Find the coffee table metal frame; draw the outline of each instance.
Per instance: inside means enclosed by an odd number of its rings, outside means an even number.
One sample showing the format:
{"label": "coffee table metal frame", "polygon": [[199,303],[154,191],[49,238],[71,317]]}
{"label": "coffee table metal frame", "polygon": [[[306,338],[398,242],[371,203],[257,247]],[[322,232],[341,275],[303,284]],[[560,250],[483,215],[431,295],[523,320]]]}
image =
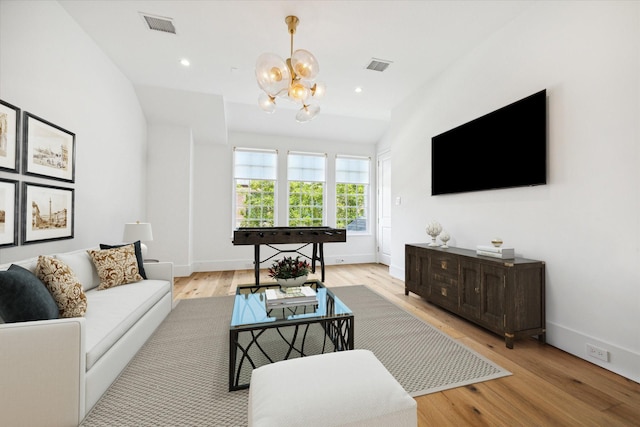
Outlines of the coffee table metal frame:
{"label": "coffee table metal frame", "polygon": [[[354,318],[353,314],[346,305],[318,280],[309,280],[304,284],[317,290],[326,288],[326,311],[318,314],[316,306],[298,306],[269,310],[263,305],[265,316],[273,315],[269,320],[236,325],[230,324],[229,343],[229,391],[249,388],[249,383],[240,384],[240,376],[243,365],[248,362],[254,370],[257,366],[248,351],[254,346],[271,364],[276,361],[259,342],[260,337],[268,330],[276,329],[284,344],[289,346],[283,361],[293,356],[302,357],[312,354],[306,352],[304,346],[309,326],[313,324],[320,324],[325,334],[321,353],[328,351],[337,351],[350,350],[354,348]],[[256,285],[252,284],[237,286],[233,310],[241,309],[237,300],[239,295],[245,295],[245,298],[256,298],[249,295],[262,293],[269,288],[279,288],[277,283]],[[290,340],[281,332],[282,327],[292,329],[293,334]],[[240,342],[240,334],[249,334],[250,338],[249,342],[244,345]],[[346,308],[347,312],[335,313],[336,298],[341,307]],[[296,346],[296,342],[301,335],[301,341]]]}

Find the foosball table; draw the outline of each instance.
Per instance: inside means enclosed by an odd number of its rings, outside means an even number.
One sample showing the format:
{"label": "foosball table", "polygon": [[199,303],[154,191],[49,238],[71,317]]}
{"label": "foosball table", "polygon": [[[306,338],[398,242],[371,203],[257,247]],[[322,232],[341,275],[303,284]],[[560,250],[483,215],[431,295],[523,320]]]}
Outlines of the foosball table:
{"label": "foosball table", "polygon": [[[259,285],[259,276],[260,264],[266,262],[282,253],[295,253],[311,260],[312,273],[316,271],[316,261],[319,261],[321,269],[321,281],[325,281],[325,269],[323,243],[332,242],[346,242],[346,229],[339,229],[328,227],[242,227],[234,230],[233,245],[254,245],[254,265],[256,285]],[[260,260],[260,245],[264,245],[277,251],[275,254],[263,260]],[[302,245],[294,249],[280,249],[274,246],[279,244],[298,244]],[[312,244],[312,253],[311,257],[301,252],[301,250]]]}

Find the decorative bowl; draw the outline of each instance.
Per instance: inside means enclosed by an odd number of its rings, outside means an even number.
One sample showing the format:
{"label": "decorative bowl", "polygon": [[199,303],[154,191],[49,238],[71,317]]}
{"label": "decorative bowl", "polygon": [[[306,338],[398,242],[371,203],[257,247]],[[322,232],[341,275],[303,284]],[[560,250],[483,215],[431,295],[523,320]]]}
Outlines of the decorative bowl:
{"label": "decorative bowl", "polygon": [[298,287],[304,285],[308,278],[308,275],[302,275],[304,276],[300,276],[293,278],[285,279],[277,278],[276,280],[279,285],[283,288],[290,287]]}

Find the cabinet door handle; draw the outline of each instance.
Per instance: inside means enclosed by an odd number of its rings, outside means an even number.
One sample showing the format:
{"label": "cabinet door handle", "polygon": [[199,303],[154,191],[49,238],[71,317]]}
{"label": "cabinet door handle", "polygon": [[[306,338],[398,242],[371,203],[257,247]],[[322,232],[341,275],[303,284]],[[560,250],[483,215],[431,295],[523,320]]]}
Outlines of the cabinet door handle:
{"label": "cabinet door handle", "polygon": [[446,260],[442,260],[441,263],[441,267],[443,270],[447,270],[448,268],[447,262]]}
{"label": "cabinet door handle", "polygon": [[479,294],[480,293],[480,289],[479,287],[475,287],[474,289],[476,294]]}
{"label": "cabinet door handle", "polygon": [[441,288],[441,295],[446,297],[447,295],[447,289],[445,288]]}

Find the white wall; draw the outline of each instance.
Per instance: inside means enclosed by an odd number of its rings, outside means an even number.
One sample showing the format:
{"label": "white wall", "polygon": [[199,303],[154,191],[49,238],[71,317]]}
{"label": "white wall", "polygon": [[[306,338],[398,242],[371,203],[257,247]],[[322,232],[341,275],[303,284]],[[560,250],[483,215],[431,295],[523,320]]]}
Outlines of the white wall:
{"label": "white wall", "polygon": [[152,259],[169,260],[174,263],[174,275],[179,276],[187,276],[191,274],[193,222],[192,218],[193,196],[193,141],[191,129],[183,126],[152,124],[148,127],[149,152],[148,157],[148,192],[146,196],[148,216],[140,221],[148,221],[152,225],[154,241],[147,242],[148,250],[147,257]]}
{"label": "white wall", "polygon": [[[498,235],[521,256],[547,261],[547,319],[548,343],[635,380],[640,381],[640,221],[639,122],[640,110],[640,2],[540,2],[461,59],[393,112],[390,136],[392,143],[393,197],[402,196],[402,205],[393,207],[392,275],[404,278],[404,244],[428,241],[424,228],[429,219],[437,219],[452,235],[451,245],[472,249]],[[430,137],[545,88],[548,93],[548,186],[430,197]],[[601,362],[586,356],[586,342],[610,350],[610,362]],[[458,173],[455,157],[449,160],[451,174]]]}
{"label": "white wall", "polygon": [[[233,185],[232,178],[233,147],[254,148],[278,148],[279,158],[279,179],[286,180],[286,155],[289,150],[327,153],[328,157],[327,168],[333,168],[333,160],[336,154],[346,154],[372,157],[371,194],[371,225],[375,224],[375,146],[366,144],[349,144],[340,142],[287,137],[281,137],[242,133],[230,133],[228,146],[195,145],[194,220],[194,271],[205,271],[239,269],[251,269],[254,258],[253,246],[233,246],[232,241],[232,208],[229,202],[232,198]],[[326,265],[335,264],[338,257],[347,263],[375,262],[376,257],[375,244],[375,225],[368,235],[349,235],[346,243],[328,243],[324,247]],[[332,174],[328,172],[327,193],[329,198],[335,183]],[[281,220],[286,222],[286,214],[281,206]],[[268,249],[260,248],[264,254],[273,254]],[[286,194],[280,194],[280,199],[285,200]],[[287,225],[284,222],[276,225]],[[336,226],[329,222],[328,226]],[[269,265],[263,264],[264,269]]]}
{"label": "white wall", "polygon": [[0,177],[14,180],[41,183],[75,189],[75,235],[74,239],[0,249],[0,262],[5,263],[31,256],[94,246],[100,243],[112,243],[121,242],[125,222],[130,222],[145,215],[146,139],[146,123],[131,84],[57,2],[15,1],[1,0],[0,5],[0,98],[10,103],[60,126],[76,134],[76,180],[74,184],[2,172]]}

